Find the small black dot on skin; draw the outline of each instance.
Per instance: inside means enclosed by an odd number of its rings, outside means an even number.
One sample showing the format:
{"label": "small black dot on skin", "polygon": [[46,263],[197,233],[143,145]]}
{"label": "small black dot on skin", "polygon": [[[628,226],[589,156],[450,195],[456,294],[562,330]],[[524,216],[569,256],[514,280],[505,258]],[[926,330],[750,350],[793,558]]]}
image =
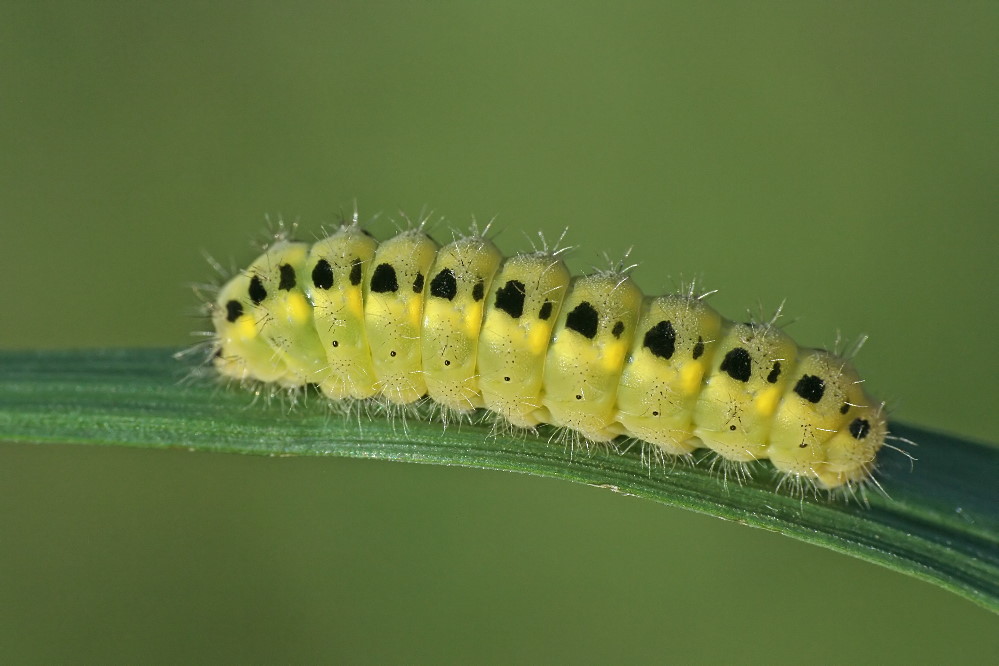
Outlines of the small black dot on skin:
{"label": "small black dot on skin", "polygon": [[327,290],[332,287],[334,279],[332,267],[326,259],[320,259],[316,264],[311,275],[314,286],[320,289]]}
{"label": "small black dot on skin", "polygon": [[335,348],[339,346],[339,344],[337,340],[333,340],[331,344],[333,348],[334,347]]}
{"label": "small black dot on skin", "polygon": [[692,357],[695,361],[702,356],[704,352],[705,347],[702,336],[698,336],[698,340],[693,349],[693,353]]}
{"label": "small black dot on skin", "polygon": [[644,337],[643,346],[648,349],[653,355],[667,360],[671,358],[675,352],[676,333],[671,321],[661,321],[646,332]]}
{"label": "small black dot on skin", "polygon": [[617,339],[619,339],[623,332],[625,327],[624,323],[620,321],[617,321],[614,326],[611,332],[613,336]]}
{"label": "small black dot on skin", "polygon": [[526,296],[525,284],[517,280],[511,280],[496,291],[495,307],[500,310],[508,314],[512,318],[517,319],[521,317],[523,313],[523,309]]}
{"label": "small black dot on skin", "polygon": [[262,302],[267,297],[267,292],[263,285],[262,281],[259,276],[254,275],[251,280],[249,285],[248,294],[252,302],[256,305]]}
{"label": "small black dot on skin", "polygon": [[659,416],[659,412],[657,411],[653,411],[652,414],[654,417],[658,417]]}
{"label": "small black dot on skin", "polygon": [[746,348],[736,347],[728,352],[725,356],[720,366],[720,370],[726,373],[733,379],[743,382],[748,382],[751,375],[751,356]]}
{"label": "small black dot on skin", "polygon": [[845,415],[848,411],[849,411],[850,407],[849,403],[845,403],[841,406],[840,411],[840,413]]}
{"label": "small black dot on skin", "polygon": [[243,308],[241,303],[235,300],[231,300],[226,303],[226,321],[233,324],[243,313]]}
{"label": "small black dot on skin", "polygon": [[398,282],[396,272],[393,266],[387,263],[383,263],[377,266],[371,278],[371,291],[377,293],[390,293],[398,291]]}
{"label": "small black dot on skin", "polygon": [[445,366],[450,366],[451,362],[450,360],[445,360],[444,363]]}
{"label": "small black dot on skin", "polygon": [[397,354],[397,352],[393,350],[389,352],[391,357],[395,357]]}
{"label": "small black dot on skin", "polygon": [[850,423],[849,428],[850,433],[855,439],[860,440],[864,439],[869,433],[871,429],[870,422],[864,419],[858,418]]}
{"label": "small black dot on skin", "polygon": [[734,431],[736,430],[736,426],[734,425],[730,425],[729,429],[730,431]]}
{"label": "small black dot on skin", "polygon": [[418,272],[414,281],[413,286],[413,293],[422,293],[424,287],[424,283],[425,279],[423,273]]}
{"label": "small black dot on skin", "polygon": [[484,281],[480,278],[473,287],[472,294],[473,300],[477,302],[481,301],[484,297]]}
{"label": "small black dot on skin", "polygon": [[799,444],[799,448],[805,448],[808,446],[807,442],[803,441]]}
{"label": "small black dot on skin", "polygon": [[457,294],[457,281],[453,271],[449,268],[445,268],[438,273],[431,281],[430,286],[430,294],[431,296],[448,300],[453,300]]}
{"label": "small black dot on skin", "polygon": [[546,300],[542,305],[539,311],[538,316],[540,320],[545,321],[551,317],[553,308],[553,303]]}
{"label": "small black dot on skin", "polygon": [[583,396],[580,394],[576,394],[575,398],[577,399],[575,400],[582,400]]}
{"label": "small black dot on skin", "polygon": [[568,330],[572,330],[589,339],[593,339],[597,331],[599,315],[596,309],[589,303],[584,301],[575,307],[567,316],[565,326]]}
{"label": "small black dot on skin", "polygon": [[289,264],[282,264],[279,269],[280,271],[280,275],[279,290],[289,291],[295,288],[297,280],[294,268]]}
{"label": "small black dot on skin", "polygon": [[352,260],[349,278],[352,285],[356,286],[360,284],[362,277],[362,262],[358,257]]}
{"label": "small black dot on skin", "polygon": [[767,377],[767,382],[772,384],[776,383],[781,373],[781,365],[780,361],[775,361],[770,372]]}
{"label": "small black dot on skin", "polygon": [[504,381],[509,382],[511,381],[511,377],[507,376],[505,376],[504,379]]}
{"label": "small black dot on skin", "polygon": [[825,388],[825,383],[823,379],[814,375],[803,375],[798,381],[793,391],[802,398],[812,403],[816,403],[820,402],[824,394]]}

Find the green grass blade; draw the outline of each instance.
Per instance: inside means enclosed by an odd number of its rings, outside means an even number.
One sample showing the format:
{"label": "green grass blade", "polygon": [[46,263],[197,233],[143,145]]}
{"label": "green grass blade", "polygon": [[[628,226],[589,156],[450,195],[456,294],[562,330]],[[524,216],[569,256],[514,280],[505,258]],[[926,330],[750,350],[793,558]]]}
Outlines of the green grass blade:
{"label": "green grass blade", "polygon": [[210,382],[181,383],[190,367],[173,360],[171,350],[108,350],[94,351],[0,352],[0,441],[103,444],[259,454],[343,456],[488,468],[521,472],[591,484],[771,530],[846,553],[934,583],[999,613],[999,448],[894,424],[895,433],[918,442],[914,467],[903,455],[883,452],[880,479],[891,499],[870,492],[870,508],[822,498],[802,500],[772,491],[774,479],[763,462],[754,467],[754,478],[742,483],[725,483],[705,465],[650,470],[634,451],[622,455],[606,452],[570,457],[563,446],[548,444],[549,429],[534,437],[491,437],[487,427],[467,425],[445,429],[438,423],[412,419],[405,427],[380,417],[347,419],[331,414],[319,398],[290,412],[280,401],[255,405],[247,392],[220,389]]}

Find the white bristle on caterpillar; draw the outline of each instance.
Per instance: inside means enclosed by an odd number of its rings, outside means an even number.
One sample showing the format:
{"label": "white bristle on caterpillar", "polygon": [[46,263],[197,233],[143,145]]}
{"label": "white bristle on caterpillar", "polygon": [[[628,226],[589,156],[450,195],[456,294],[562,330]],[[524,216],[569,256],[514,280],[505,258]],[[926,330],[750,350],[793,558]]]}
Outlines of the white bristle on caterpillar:
{"label": "white bristle on caterpillar", "polygon": [[282,231],[256,260],[223,285],[210,306],[214,328],[211,363],[222,376],[244,383],[262,383],[292,389],[314,384],[334,403],[368,400],[405,406],[429,397],[447,421],[481,408],[492,411],[501,427],[530,428],[546,423],[562,428],[587,445],[627,437],[655,448],[657,456],[683,456],[708,447],[728,466],[768,459],[792,488],[849,489],[871,482],[877,454],[888,434],[883,405],[870,399],[850,361],[823,350],[801,348],[774,323],[739,323],[727,320],[692,292],[646,297],[621,267],[573,278],[557,251],[546,247],[504,258],[494,244],[476,231],[441,247],[418,224],[380,243],[360,227],[355,219],[314,244],[289,240]]}

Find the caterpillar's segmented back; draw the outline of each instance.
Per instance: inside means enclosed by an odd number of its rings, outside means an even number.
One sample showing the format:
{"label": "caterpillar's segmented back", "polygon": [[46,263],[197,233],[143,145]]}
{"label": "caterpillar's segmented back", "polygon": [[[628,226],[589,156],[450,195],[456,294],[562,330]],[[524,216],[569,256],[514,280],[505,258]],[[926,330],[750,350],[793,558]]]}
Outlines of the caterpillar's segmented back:
{"label": "caterpillar's segmented back", "polygon": [[681,457],[706,446],[728,461],[768,460],[791,479],[827,489],[855,486],[869,480],[888,431],[882,405],[869,398],[850,362],[826,351],[802,348],[772,323],[738,323],[726,319],[692,293],[645,296],[624,270],[610,270],[573,278],[557,252],[544,249],[504,258],[494,244],[476,232],[441,247],[421,228],[411,228],[379,244],[353,220],[328,237],[311,244],[289,240],[282,233],[254,263],[224,284],[211,310],[215,330],[212,363],[224,377],[296,387],[314,384],[332,401],[376,399],[405,406],[427,396],[450,415],[485,408],[510,425],[529,428],[544,423],[566,428],[591,442],[606,442],[623,435],[653,445],[663,454]]}

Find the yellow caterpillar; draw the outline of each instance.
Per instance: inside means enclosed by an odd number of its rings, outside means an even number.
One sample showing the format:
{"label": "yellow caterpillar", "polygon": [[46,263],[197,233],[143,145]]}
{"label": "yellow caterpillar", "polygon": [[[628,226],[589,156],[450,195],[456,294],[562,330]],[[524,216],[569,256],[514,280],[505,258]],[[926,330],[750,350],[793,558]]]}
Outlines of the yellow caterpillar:
{"label": "yellow caterpillar", "polygon": [[421,228],[409,229],[380,244],[353,221],[327,238],[311,244],[279,237],[249,267],[224,284],[212,306],[214,366],[224,377],[296,387],[314,383],[332,401],[376,398],[405,406],[427,396],[450,414],[485,408],[513,426],[530,428],[546,422],[576,432],[587,441],[604,442],[623,436],[647,442],[668,456],[683,456],[706,446],[728,461],[768,460],[791,479],[827,489],[861,484],[871,478],[877,453],[888,435],[883,406],[867,396],[851,363],[826,351],[802,348],[772,324],[730,322],[693,294],[646,296],[622,270],[572,277],[557,252],[542,250],[504,258],[491,242],[475,232],[440,248]]}

